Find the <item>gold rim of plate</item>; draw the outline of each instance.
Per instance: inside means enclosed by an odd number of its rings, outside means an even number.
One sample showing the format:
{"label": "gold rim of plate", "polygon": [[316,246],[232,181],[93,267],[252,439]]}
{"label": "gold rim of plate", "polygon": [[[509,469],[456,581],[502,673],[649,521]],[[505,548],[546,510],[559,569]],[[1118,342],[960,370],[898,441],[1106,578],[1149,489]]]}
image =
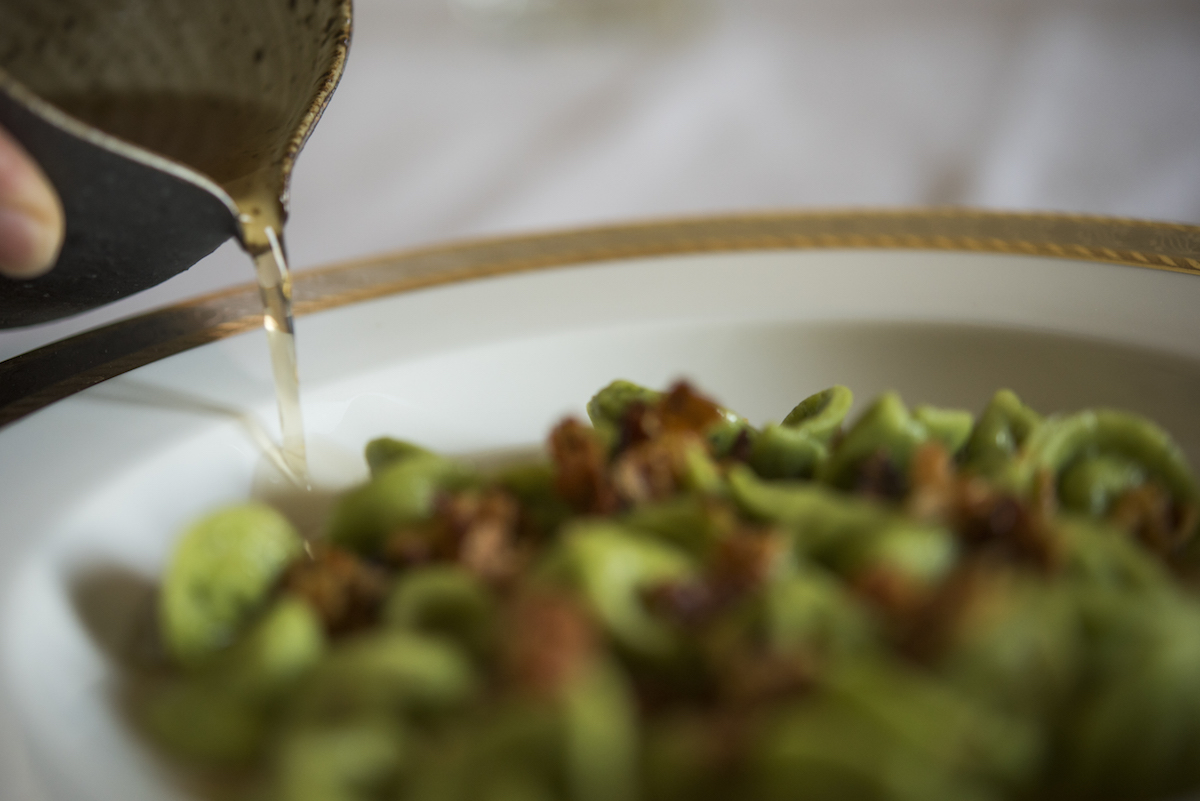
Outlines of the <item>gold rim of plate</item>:
{"label": "gold rim of plate", "polygon": [[[293,289],[297,316],[418,289],[489,277],[630,258],[742,251],[830,249],[938,250],[1012,254],[1111,263],[1200,275],[1200,226],[1104,217],[1043,213],[1008,213],[955,209],[832,211],[748,214],[659,221],[484,239],[404,251],[297,273]],[[261,326],[262,314],[257,285],[247,284],[91,330],[0,363],[0,427],[88,387],[171,355]]]}

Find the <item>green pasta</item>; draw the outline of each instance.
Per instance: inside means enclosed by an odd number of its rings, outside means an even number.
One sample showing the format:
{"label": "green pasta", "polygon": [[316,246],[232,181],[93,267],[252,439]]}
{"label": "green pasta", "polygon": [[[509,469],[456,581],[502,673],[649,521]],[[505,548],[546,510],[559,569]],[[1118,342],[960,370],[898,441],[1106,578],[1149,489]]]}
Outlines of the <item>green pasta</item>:
{"label": "green pasta", "polygon": [[223,509],[199,521],[183,537],[168,568],[159,609],[163,639],[176,658],[185,663],[201,662],[231,643],[252,613],[261,603],[284,568],[301,550],[301,541],[289,522],[275,510],[261,505],[249,504]]}
{"label": "green pasta", "polygon": [[251,797],[281,801],[790,801],[839,798],[878,801],[1106,799],[1168,799],[1200,791],[1200,603],[1196,592],[1200,490],[1181,450],[1160,427],[1134,414],[1102,409],[1042,416],[1004,389],[976,416],[965,410],[908,405],[888,392],[851,417],[851,391],[838,385],[803,398],[781,421],[756,426],[680,382],[660,392],[621,380],[602,389],[587,405],[591,424],[567,419],[550,432],[546,460],[484,474],[411,443],[383,437],[366,446],[371,479],[338,499],[318,541],[304,544],[281,514],[256,504],[219,511],[186,532],[164,577],[158,618],[167,658],[136,686],[135,717],[159,747],[197,769],[235,778]]}

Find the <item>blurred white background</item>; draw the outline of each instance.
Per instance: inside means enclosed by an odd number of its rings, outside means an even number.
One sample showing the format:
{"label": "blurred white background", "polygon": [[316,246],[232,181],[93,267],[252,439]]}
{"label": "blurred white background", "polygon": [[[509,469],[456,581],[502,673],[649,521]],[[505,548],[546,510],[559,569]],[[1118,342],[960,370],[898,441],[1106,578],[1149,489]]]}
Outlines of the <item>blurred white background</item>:
{"label": "blurred white background", "polygon": [[[528,5],[566,0],[355,0],[355,34],[345,78],[296,167],[287,237],[295,270],[444,240],[667,216],[818,207],[964,205],[1000,209],[1069,211],[1200,223],[1200,0],[592,0],[646,11],[601,25],[534,15],[505,24],[494,14],[497,1]],[[251,280],[250,263],[228,243],[194,268],[155,289],[90,314],[46,326],[0,333],[0,359],[120,317]]]}

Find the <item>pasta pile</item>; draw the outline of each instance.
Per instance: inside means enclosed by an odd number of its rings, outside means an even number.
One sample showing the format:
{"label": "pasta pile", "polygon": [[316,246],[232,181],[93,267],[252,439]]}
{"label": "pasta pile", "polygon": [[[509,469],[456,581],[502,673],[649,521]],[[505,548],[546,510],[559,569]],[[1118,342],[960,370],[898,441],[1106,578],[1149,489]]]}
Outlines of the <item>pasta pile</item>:
{"label": "pasta pile", "polygon": [[806,398],[779,423],[757,428],[680,382],[663,393],[618,380],[588,403],[589,423],[566,419],[550,433],[546,459],[485,474],[411,444],[384,438],[366,447],[372,479],[339,499],[320,541],[306,543],[277,511],[255,503],[220,510],[185,532],[164,577],[158,612],[166,665],[142,677],[134,700],[138,721],[165,750],[213,774],[235,778],[247,797],[288,801],[644,801],[855,799],[890,801],[1170,798],[1200,787],[1200,606],[1196,594],[1198,490],[1186,461],[1166,433],[1142,417],[1106,409],[1043,417],[1002,389],[976,419],[966,411],[906,406],[896,394],[884,394],[847,426],[853,395],[840,385]]}

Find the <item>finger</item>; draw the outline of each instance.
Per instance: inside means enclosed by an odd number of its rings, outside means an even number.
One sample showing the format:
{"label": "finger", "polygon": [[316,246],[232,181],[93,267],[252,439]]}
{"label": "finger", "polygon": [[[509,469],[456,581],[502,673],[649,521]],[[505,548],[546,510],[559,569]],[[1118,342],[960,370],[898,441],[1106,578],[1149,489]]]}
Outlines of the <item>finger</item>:
{"label": "finger", "polygon": [[64,237],[64,217],[61,203],[54,189],[38,165],[6,131],[0,128],[0,275],[18,279],[32,278],[49,270],[56,260]]}

